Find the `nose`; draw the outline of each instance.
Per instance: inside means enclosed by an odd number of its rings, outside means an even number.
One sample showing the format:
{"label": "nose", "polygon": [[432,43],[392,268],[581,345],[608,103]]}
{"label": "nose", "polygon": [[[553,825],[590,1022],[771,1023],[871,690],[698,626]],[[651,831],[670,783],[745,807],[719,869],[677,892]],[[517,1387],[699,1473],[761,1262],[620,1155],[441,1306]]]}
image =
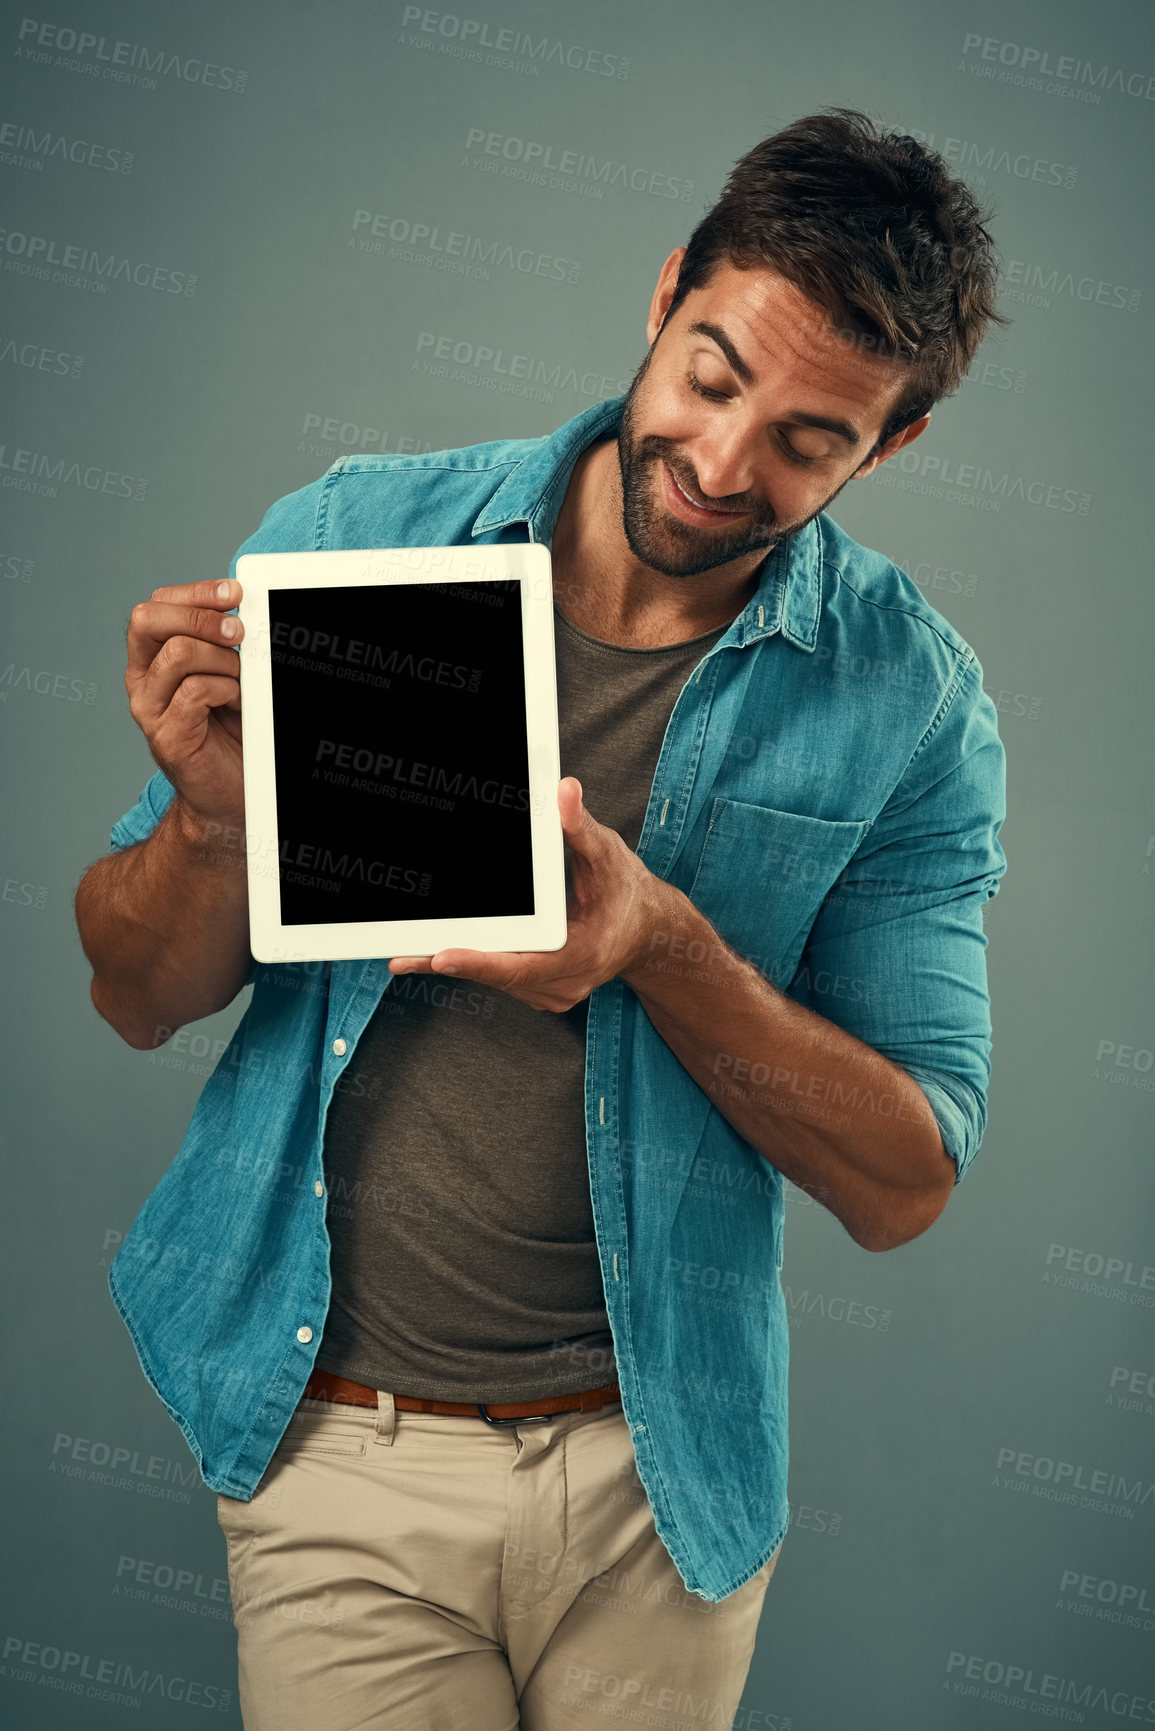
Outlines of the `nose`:
{"label": "nose", "polygon": [[735,427],[725,433],[713,431],[690,444],[685,450],[686,481],[696,478],[696,495],[705,503],[721,509],[737,509],[739,500],[743,501],[742,508],[748,508],[748,496],[754,476],[749,456],[748,441],[739,427]]}
{"label": "nose", "polygon": [[750,508],[740,496],[741,489],[731,490],[720,485],[709,487],[700,485],[692,487],[687,481],[686,490],[691,498],[716,511],[736,513],[743,512]]}

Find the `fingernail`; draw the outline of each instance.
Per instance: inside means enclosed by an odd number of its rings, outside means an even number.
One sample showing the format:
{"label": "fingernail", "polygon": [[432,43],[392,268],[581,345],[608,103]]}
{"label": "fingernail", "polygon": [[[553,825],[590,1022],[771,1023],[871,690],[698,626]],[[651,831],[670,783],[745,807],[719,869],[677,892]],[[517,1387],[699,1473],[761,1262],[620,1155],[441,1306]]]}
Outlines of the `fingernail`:
{"label": "fingernail", "polygon": [[237,634],[238,626],[238,621],[234,615],[227,615],[222,619],[220,628],[222,636],[226,638],[232,638]]}
{"label": "fingernail", "polygon": [[231,586],[229,580],[223,580],[217,584],[216,594],[219,599],[224,600],[229,598]]}

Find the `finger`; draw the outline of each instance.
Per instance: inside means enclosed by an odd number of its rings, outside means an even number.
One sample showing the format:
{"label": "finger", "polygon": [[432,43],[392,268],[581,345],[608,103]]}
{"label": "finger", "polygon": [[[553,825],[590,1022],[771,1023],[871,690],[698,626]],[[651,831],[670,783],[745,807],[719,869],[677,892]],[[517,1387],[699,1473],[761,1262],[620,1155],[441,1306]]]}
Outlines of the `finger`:
{"label": "finger", "polygon": [[416,973],[465,974],[478,981],[481,976],[473,970],[493,961],[495,957],[488,953],[444,950],[432,956],[397,956],[390,959],[390,971],[396,973]]}
{"label": "finger", "polygon": [[[126,675],[130,690],[130,710],[134,718],[146,731],[157,724],[189,679],[224,678],[229,684],[228,699],[239,699],[239,662],[235,653],[219,645],[212,645],[191,637],[176,636],[165,640],[145,672],[133,684]],[[186,691],[182,701],[187,704],[191,694]]]}
{"label": "finger", "polygon": [[[236,691],[236,681],[213,675],[195,674],[182,682],[161,720],[152,731],[149,741],[159,756],[178,762],[203,742],[210,709],[227,704]],[[229,728],[233,737],[238,738],[235,728]]]}
{"label": "finger", "polygon": [[486,952],[446,949],[429,958],[429,966],[422,970],[442,975],[461,976],[480,984],[490,985],[501,990],[531,986],[537,977],[552,978],[556,967],[556,952]]}
{"label": "finger", "polygon": [[186,678],[177,689],[166,712],[175,719],[196,718],[209,708],[227,705],[236,694],[237,681],[228,677],[199,673]]}
{"label": "finger", "polygon": [[243,587],[237,579],[224,578],[215,580],[203,580],[189,584],[156,587],[150,596],[150,600],[227,608],[237,605],[243,596]]}
{"label": "finger", "polygon": [[566,777],[559,783],[558,804],[564,843],[579,857],[597,857],[605,845],[604,828],[584,804],[584,798],[580,782],[574,777]]}
{"label": "finger", "polygon": [[243,625],[227,611],[240,600],[240,584],[233,582],[176,586],[155,590],[149,601],[138,603],[131,612],[126,636],[129,674],[137,678],[147,669],[164,641],[176,634],[200,637],[209,642],[238,644],[244,634]]}

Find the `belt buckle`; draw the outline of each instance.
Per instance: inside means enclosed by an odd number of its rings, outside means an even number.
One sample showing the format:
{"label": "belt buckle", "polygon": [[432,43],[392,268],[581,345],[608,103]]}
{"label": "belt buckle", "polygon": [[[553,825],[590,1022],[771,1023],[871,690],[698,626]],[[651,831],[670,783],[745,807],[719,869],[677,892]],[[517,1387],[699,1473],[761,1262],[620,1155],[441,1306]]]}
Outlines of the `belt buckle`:
{"label": "belt buckle", "polygon": [[488,1414],[483,1403],[476,1403],[479,1414],[489,1425],[500,1428],[507,1428],[523,1424],[544,1423],[560,1415],[553,1413],[538,1415],[530,1415],[519,1417],[496,1418]]}

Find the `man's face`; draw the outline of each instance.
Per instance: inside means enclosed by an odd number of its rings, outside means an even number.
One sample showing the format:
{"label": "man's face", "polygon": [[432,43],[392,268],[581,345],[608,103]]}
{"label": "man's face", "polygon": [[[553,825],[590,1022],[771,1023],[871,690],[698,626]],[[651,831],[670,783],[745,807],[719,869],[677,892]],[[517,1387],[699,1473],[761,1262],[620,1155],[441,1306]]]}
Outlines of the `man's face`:
{"label": "man's face", "polygon": [[[904,369],[835,334],[825,314],[783,278],[764,268],[741,270],[721,262],[704,288],[692,291],[663,325],[681,257],[681,248],[667,260],[651,308],[648,330],[651,346],[626,395],[618,438],[625,536],[636,559],[673,578],[697,575],[767,549],[800,530],[831,502],[849,479],[868,470],[924,429],[928,415],[878,449],[881,426],[909,376]],[[699,511],[676,491],[678,485],[699,505],[715,509]]]}

